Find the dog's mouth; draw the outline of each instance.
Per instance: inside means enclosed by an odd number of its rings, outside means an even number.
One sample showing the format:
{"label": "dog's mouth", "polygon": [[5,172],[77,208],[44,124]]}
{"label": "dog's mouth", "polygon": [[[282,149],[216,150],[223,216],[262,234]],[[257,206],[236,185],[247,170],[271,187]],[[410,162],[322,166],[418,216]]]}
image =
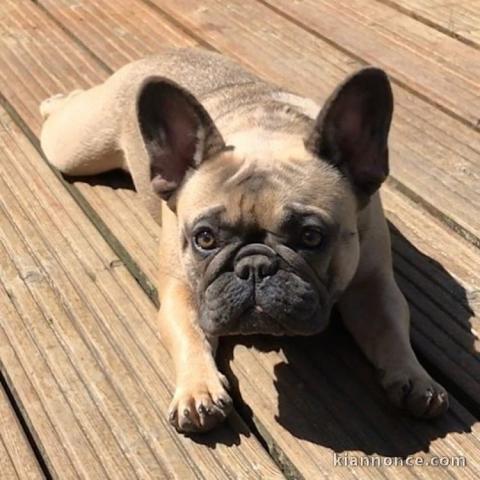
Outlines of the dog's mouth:
{"label": "dog's mouth", "polygon": [[212,335],[260,334],[281,335],[310,335],[321,332],[327,325],[330,311],[330,302],[326,301],[325,292],[319,293],[313,285],[291,272],[281,271],[258,285],[239,281],[233,274],[227,272],[209,285],[200,303],[200,326],[208,333]]}
{"label": "dog's mouth", "polygon": [[289,321],[281,321],[273,314],[267,311],[260,305],[255,305],[246,309],[234,319],[226,323],[213,321],[205,319],[201,321],[201,325],[205,332],[211,335],[218,336],[243,335],[248,335],[263,334],[277,336],[303,336],[312,335],[320,333],[328,326],[329,320],[329,311],[322,312],[318,309],[308,318],[303,318],[301,322],[297,322],[295,318],[290,318]]}

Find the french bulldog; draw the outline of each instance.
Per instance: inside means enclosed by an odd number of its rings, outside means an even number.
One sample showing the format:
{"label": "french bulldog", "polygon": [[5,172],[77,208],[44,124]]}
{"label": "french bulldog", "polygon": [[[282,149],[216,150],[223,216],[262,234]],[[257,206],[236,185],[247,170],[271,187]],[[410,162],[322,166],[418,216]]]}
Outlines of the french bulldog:
{"label": "french bulldog", "polygon": [[41,136],[41,144],[49,162],[67,175],[93,175],[119,168],[131,173],[138,194],[157,221],[161,222],[158,287],[161,303],[157,325],[173,360],[176,373],[176,388],[170,409],[169,420],[180,432],[209,431],[229,414],[232,404],[226,379],[217,368],[214,357],[219,337],[236,334],[309,335],[320,333],[328,325],[332,306],[336,304],[346,327],[379,373],[381,383],[392,402],[417,417],[433,418],[448,409],[448,394],[421,366],[409,342],[409,308],[393,276],[389,233],[378,191],[389,172],[387,140],[393,112],[393,95],[387,75],[379,68],[367,67],[346,78],[320,108],[314,101],[265,82],[226,57],[200,49],[166,49],[158,54],[126,65],[100,85],[47,99],[40,107],[45,120]]}

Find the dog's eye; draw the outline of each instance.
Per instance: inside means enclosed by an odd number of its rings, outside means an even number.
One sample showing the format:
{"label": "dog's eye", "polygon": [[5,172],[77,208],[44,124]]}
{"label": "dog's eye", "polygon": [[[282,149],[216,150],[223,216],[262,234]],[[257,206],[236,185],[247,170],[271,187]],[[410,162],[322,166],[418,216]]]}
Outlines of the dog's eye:
{"label": "dog's eye", "polygon": [[194,239],[196,246],[204,250],[210,250],[216,247],[216,240],[214,235],[212,231],[208,228],[204,228],[195,234]]}
{"label": "dog's eye", "polygon": [[324,238],[322,233],[318,230],[314,228],[310,227],[305,227],[302,232],[301,237],[301,242],[304,247],[309,248],[315,248],[319,247],[322,243]]}

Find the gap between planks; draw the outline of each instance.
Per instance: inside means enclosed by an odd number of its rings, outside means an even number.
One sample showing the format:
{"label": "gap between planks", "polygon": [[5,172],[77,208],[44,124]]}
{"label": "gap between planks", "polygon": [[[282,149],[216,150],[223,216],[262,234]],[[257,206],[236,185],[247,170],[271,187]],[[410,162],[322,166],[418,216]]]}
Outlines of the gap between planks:
{"label": "gap between planks", "polygon": [[[445,21],[445,17],[440,10],[434,18],[430,18],[428,15],[433,15],[433,9],[436,9],[435,5],[427,5],[423,8],[419,6],[424,2],[415,0],[415,2],[398,0],[381,0],[379,1],[418,21],[429,27],[433,28],[444,34],[449,36],[454,39],[459,41],[470,47],[480,50],[480,24],[476,23],[477,36],[463,32],[457,31]],[[476,21],[480,22],[480,16],[478,12],[480,9],[480,2],[477,1],[477,17]],[[447,9],[449,5],[440,5],[439,6]],[[475,21],[472,19],[472,25],[475,30]],[[458,5],[464,2],[454,2]],[[455,4],[452,4],[451,7],[455,8]],[[420,5],[415,5],[419,3]]]}
{"label": "gap between planks", "polygon": [[[346,25],[330,25],[326,32],[310,21],[308,7],[313,8],[313,3],[306,5],[307,11],[302,13],[294,9],[296,5],[290,2],[282,2],[276,3],[271,0],[255,0],[302,29],[321,39],[335,48],[364,64],[370,63],[372,59],[377,63],[386,65],[388,70],[393,73],[392,81],[411,93],[477,132],[480,131],[480,121],[477,111],[468,104],[476,102],[477,97],[472,90],[478,88],[478,84],[462,77],[457,77],[452,65],[443,70],[439,68],[437,78],[441,83],[440,88],[436,88],[434,82],[422,81],[416,84],[414,75],[408,65],[405,74],[386,58],[373,54],[365,47],[359,49],[361,53],[357,53],[353,45],[360,44],[345,41],[341,44],[339,40],[344,33],[343,39],[346,40],[345,33]],[[360,20],[362,16],[354,15],[357,11],[350,8],[349,4],[340,3],[336,6],[322,0],[317,6],[323,11],[320,18],[327,19],[332,16],[332,22],[353,21],[352,33],[357,33],[355,28],[363,29],[363,34],[372,35],[368,27],[373,21],[364,25]],[[453,95],[455,101],[449,98],[448,89],[451,85],[442,77],[451,76],[450,80],[465,97]],[[392,57],[397,46],[395,41],[383,37],[377,32],[373,33],[380,42],[384,41],[392,49]],[[417,69],[423,58],[416,58],[416,52],[410,52],[410,58],[417,62]],[[397,60],[400,64],[404,59],[403,45],[400,44],[400,55]],[[367,7],[374,7],[377,2],[373,0]],[[329,24],[330,20],[325,20],[324,27]],[[340,38],[336,35],[337,28],[340,32]],[[369,39],[370,44],[374,44],[374,39]],[[436,62],[432,67],[441,67]],[[368,62],[364,56],[371,57]],[[386,4],[382,4],[384,8],[389,8]],[[389,51],[386,46],[382,51]],[[454,43],[450,37],[444,36],[450,40]],[[425,56],[424,62],[429,59]],[[440,33],[433,29],[434,33]]]}
{"label": "gap between planks", "polygon": [[7,478],[22,480],[39,480],[43,479],[50,480],[50,476],[47,468],[27,427],[22,420],[22,414],[17,410],[13,396],[9,389],[2,372],[0,372],[0,473]]}

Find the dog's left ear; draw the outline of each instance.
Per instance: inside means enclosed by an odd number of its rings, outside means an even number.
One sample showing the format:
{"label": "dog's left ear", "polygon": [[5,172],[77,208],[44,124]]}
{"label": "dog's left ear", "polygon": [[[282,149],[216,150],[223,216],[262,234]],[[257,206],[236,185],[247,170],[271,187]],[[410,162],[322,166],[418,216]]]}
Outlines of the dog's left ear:
{"label": "dog's left ear", "polygon": [[393,110],[393,96],[389,80],[384,71],[377,68],[369,67],[357,72],[345,80],[328,99],[317,118],[314,129],[305,142],[307,149],[336,166],[350,179],[358,193],[369,195],[373,194],[387,177],[389,169],[388,162],[388,136]]}
{"label": "dog's left ear", "polygon": [[150,180],[153,191],[164,200],[168,200],[182,182],[189,168],[195,168],[205,159],[222,150],[225,146],[223,139],[206,110],[192,94],[183,88],[171,81],[162,77],[151,77],[141,87],[137,101],[137,116],[144,144],[149,157],[150,167]]}

